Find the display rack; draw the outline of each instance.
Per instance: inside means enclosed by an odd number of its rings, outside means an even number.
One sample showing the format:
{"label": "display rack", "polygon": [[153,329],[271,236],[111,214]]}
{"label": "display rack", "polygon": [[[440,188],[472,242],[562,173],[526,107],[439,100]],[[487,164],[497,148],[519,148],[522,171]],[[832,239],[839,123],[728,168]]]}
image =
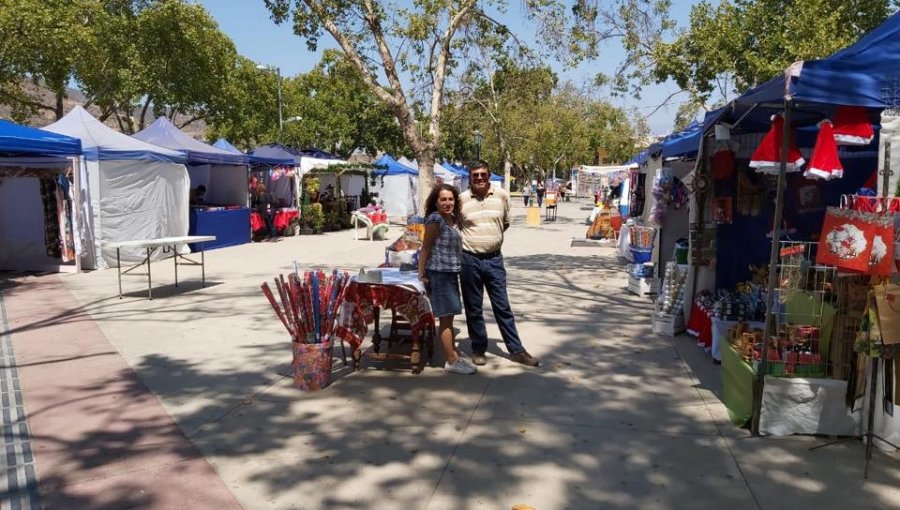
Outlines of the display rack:
{"label": "display rack", "polygon": [[830,343],[835,323],[834,288],[836,280],[836,268],[815,263],[818,243],[809,242],[781,241],[775,307],[767,312],[774,315],[775,335],[767,340],[764,351],[768,361],[766,374],[785,377],[826,377],[832,373]]}

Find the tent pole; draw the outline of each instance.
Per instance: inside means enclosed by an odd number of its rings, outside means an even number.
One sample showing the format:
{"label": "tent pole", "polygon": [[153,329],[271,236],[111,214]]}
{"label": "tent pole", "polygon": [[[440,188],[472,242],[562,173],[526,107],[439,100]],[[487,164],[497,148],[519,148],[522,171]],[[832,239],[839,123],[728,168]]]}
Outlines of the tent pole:
{"label": "tent pole", "polygon": [[[81,227],[83,222],[81,199],[81,183],[80,168],[81,156],[76,156],[71,158],[73,177],[73,211],[74,217],[73,232],[73,236],[77,238],[81,233],[87,231]],[[76,243],[76,247],[80,245],[81,249],[80,251],[76,249],[75,258],[76,272],[82,272],[82,266],[81,257],[84,250],[85,240],[81,238],[81,242]]]}
{"label": "tent pole", "polygon": [[778,176],[772,243],[770,253],[769,270],[766,299],[766,317],[762,350],[756,376],[754,392],[753,409],[751,430],[754,435],[760,435],[760,417],[762,405],[765,375],[768,369],[768,348],[771,337],[775,335],[775,292],[778,276],[777,272],[778,266],[781,231],[784,206],[784,195],[786,184],[787,157],[789,146],[793,102],[790,96],[786,96],[784,103],[784,126],[782,137],[780,166]]}

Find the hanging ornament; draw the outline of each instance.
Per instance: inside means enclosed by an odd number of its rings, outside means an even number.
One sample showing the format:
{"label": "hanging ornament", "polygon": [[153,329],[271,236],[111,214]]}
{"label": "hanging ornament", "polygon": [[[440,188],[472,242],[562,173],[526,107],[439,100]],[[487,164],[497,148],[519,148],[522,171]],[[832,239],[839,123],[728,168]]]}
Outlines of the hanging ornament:
{"label": "hanging ornament", "polygon": [[804,173],[804,177],[825,180],[829,180],[843,177],[843,167],[838,155],[837,147],[832,123],[828,120],[824,120],[818,124],[820,129],[810,163]]}
{"label": "hanging ornament", "polygon": [[[772,126],[752,156],[749,166],[760,172],[776,174],[780,171],[782,138],[785,127],[783,118],[780,114],[772,117]],[[789,134],[789,145],[787,157],[787,172],[798,172],[805,161],[795,143],[793,136]]]}
{"label": "hanging ornament", "polygon": [[734,174],[736,168],[735,155],[733,151],[728,146],[724,146],[716,150],[711,159],[712,174],[713,180],[726,180],[731,178]]}
{"label": "hanging ornament", "polygon": [[833,121],[834,129],[834,138],[838,145],[851,146],[868,146],[874,138],[874,131],[868,119],[865,109],[860,107],[840,106],[835,113]]}

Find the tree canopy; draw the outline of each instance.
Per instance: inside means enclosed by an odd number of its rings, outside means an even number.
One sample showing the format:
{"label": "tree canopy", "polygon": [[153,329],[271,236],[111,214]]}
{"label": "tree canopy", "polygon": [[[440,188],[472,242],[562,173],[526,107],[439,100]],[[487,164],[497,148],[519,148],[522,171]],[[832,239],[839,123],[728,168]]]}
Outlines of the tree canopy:
{"label": "tree canopy", "polygon": [[670,42],[657,42],[652,55],[655,61],[653,74],[657,81],[671,79],[702,102],[714,95],[727,97],[780,74],[795,61],[823,58],[855,42],[861,36],[884,21],[896,6],[893,0],[726,0],[716,3],[705,0],[692,7],[689,26]]}

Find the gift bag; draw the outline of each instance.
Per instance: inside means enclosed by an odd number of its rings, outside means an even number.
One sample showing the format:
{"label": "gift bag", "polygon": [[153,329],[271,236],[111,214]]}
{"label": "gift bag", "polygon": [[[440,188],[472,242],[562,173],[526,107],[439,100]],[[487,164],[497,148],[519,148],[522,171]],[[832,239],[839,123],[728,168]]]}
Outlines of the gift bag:
{"label": "gift bag", "polygon": [[870,213],[829,207],[826,212],[820,237],[816,260],[817,264],[832,265],[841,269],[863,273],[877,270],[879,274],[889,274],[890,268],[885,269],[885,260],[889,261],[893,259],[893,245],[890,241],[893,237],[893,217]]}
{"label": "gift bag", "polygon": [[877,285],[873,287],[878,314],[878,324],[882,340],[886,344],[900,344],[900,285],[892,284],[885,285]]}

